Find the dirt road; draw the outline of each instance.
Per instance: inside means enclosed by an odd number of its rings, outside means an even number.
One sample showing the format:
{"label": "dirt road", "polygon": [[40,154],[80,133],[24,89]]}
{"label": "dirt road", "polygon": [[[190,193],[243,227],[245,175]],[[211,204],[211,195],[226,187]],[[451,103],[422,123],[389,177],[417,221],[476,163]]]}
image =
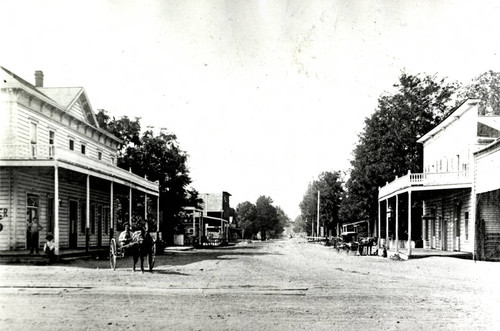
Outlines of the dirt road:
{"label": "dirt road", "polygon": [[209,330],[342,330],[365,329],[369,330],[488,329],[500,329],[500,286],[498,280],[500,264],[439,257],[405,261],[395,261],[378,257],[364,257],[340,254],[328,247],[306,243],[298,238],[292,240],[245,243],[232,247],[172,253],[158,257],[154,273],[133,272],[131,258],[118,259],[118,270],[109,269],[107,261],[79,260],[66,264],[47,266],[0,265],[0,329],[21,330],[118,329]]}

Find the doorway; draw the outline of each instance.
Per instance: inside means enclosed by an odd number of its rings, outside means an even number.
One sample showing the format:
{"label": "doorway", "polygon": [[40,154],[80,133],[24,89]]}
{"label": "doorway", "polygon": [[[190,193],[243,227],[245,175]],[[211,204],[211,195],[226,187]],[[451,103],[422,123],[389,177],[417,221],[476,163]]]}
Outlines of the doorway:
{"label": "doorway", "polygon": [[454,251],[460,251],[460,236],[461,216],[461,204],[457,202],[455,210],[454,227],[454,233],[453,237],[454,241]]}
{"label": "doorway", "polygon": [[70,200],[69,203],[69,248],[77,248],[78,236],[78,202],[74,200]]}
{"label": "doorway", "polygon": [[446,251],[447,249],[447,221],[445,218],[441,218],[441,250]]}
{"label": "doorway", "polygon": [[102,246],[102,205],[97,205],[97,209],[96,213],[97,219],[97,246],[100,247]]}

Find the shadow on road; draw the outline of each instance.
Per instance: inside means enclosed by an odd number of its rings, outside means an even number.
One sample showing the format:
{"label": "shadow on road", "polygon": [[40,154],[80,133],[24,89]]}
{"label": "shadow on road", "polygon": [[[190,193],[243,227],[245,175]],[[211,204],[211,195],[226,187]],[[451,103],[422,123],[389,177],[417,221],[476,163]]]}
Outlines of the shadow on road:
{"label": "shadow on road", "polygon": [[[241,256],[253,256],[276,255],[282,255],[276,253],[261,251],[259,247],[249,245],[241,247],[237,246],[210,248],[211,249],[199,249],[187,251],[168,251],[161,255],[156,255],[155,268],[163,266],[182,266],[209,260],[234,260]],[[93,259],[87,258],[61,262],[65,267],[86,268],[94,269],[97,268],[101,269],[110,268],[109,260],[107,256],[101,256]],[[117,258],[117,269],[125,268],[131,268],[133,265],[132,257],[125,257],[123,258]],[[147,259],[145,259],[145,268],[147,268]],[[140,270],[140,261],[137,266]]]}

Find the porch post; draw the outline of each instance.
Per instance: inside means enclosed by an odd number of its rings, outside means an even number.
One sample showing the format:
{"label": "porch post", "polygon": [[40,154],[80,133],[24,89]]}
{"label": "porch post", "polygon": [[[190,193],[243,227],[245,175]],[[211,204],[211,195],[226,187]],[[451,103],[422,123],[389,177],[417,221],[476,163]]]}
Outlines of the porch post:
{"label": "porch post", "polygon": [[147,221],[147,206],[148,208],[147,201],[147,194],[145,191],[144,195],[145,193],[144,202],[144,219],[146,223]]}
{"label": "porch post", "polygon": [[130,185],[129,190],[129,225],[131,229],[132,227],[132,188]]}
{"label": "porch post", "polygon": [[412,191],[408,190],[408,257],[412,256],[411,255],[411,214],[412,216],[411,207],[411,192]]}
{"label": "porch post", "polygon": [[389,208],[388,197],[386,200],[386,248],[389,249],[389,214],[388,212]]}
{"label": "porch post", "polygon": [[196,209],[193,209],[193,221],[192,219],[193,223],[193,238],[195,238],[195,233],[196,235],[195,230],[195,217]]}
{"label": "porch post", "polygon": [[157,242],[159,239],[159,235],[160,231],[159,226],[160,222],[160,205],[159,194],[157,197],[157,225],[156,229],[157,233]]}
{"label": "porch post", "polygon": [[110,213],[110,239],[114,237],[114,227],[115,229],[114,220],[114,216],[113,218],[114,212],[114,183],[112,180],[110,183],[110,209],[109,207]]}
{"label": "porch post", "polygon": [[58,167],[57,162],[54,168],[54,228],[55,250],[55,255],[59,255],[60,230],[59,225],[59,186],[58,171]]}
{"label": "porch post", "polygon": [[395,234],[396,248],[396,252],[399,252],[399,235],[398,231],[399,215],[399,201],[398,196],[396,193],[395,200],[396,198],[395,217]]}
{"label": "porch post", "polygon": [[85,247],[87,252],[89,251],[89,247],[90,235],[89,231],[90,227],[90,176],[88,173],[86,180],[86,226],[85,230],[86,236],[86,243]]}
{"label": "porch post", "polygon": [[378,222],[377,230],[378,244],[379,249],[380,247],[380,228],[381,218],[381,214],[380,201],[378,201]]}
{"label": "porch post", "polygon": [[[427,244],[428,232],[427,234],[428,229],[427,228],[427,224],[428,220],[426,219],[424,219],[423,215],[419,218],[421,219],[422,227],[422,234],[423,248],[426,248]],[[425,215],[426,206],[425,205],[425,201],[423,201],[423,210]]]}

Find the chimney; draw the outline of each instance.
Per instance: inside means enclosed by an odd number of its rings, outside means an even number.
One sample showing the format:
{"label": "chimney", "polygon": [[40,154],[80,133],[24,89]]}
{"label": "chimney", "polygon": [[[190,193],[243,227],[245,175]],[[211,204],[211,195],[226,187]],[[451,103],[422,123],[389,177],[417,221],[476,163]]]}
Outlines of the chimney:
{"label": "chimney", "polygon": [[44,76],[42,71],[38,70],[36,71],[35,72],[35,87],[43,87],[43,78]]}

